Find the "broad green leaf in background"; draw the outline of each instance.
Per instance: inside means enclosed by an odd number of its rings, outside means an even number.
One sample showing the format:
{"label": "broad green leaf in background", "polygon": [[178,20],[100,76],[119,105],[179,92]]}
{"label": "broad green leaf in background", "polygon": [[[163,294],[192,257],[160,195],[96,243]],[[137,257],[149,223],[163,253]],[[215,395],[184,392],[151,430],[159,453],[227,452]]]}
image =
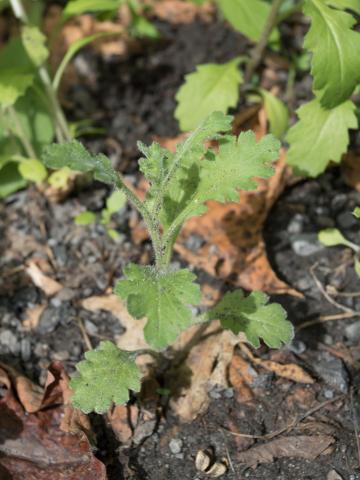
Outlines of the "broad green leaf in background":
{"label": "broad green leaf in background", "polygon": [[24,47],[29,57],[35,66],[41,66],[46,60],[48,58],[49,52],[46,46],[46,36],[40,31],[38,27],[34,26],[22,26],[21,36]]}
{"label": "broad green leaf in background", "polygon": [[90,211],[84,211],[77,215],[76,216],[74,219],[75,224],[78,225],[83,226],[91,224],[95,222],[96,220],[96,214]]}
{"label": "broad green leaf in background", "polygon": [[26,180],[19,174],[18,167],[18,162],[7,162],[0,170],[0,198],[4,198],[22,188],[26,186]]}
{"label": "broad green leaf in background", "polygon": [[272,162],[277,159],[279,154],[280,142],[271,135],[267,135],[257,142],[253,131],[240,133],[239,138],[229,137],[224,141],[220,141],[219,152],[209,151],[203,160],[201,151],[185,157],[181,167],[170,181],[166,190],[162,218],[165,229],[176,219],[177,223],[181,218],[181,223],[192,216],[200,215],[205,212],[207,208],[205,204],[208,200],[215,200],[221,202],[239,202],[239,189],[248,190],[255,189],[257,184],[253,177],[268,178],[273,174]]}
{"label": "broad green leaf in background", "polygon": [[[34,149],[39,157],[43,147],[53,141],[54,137],[54,128],[50,113],[46,104],[44,104],[43,99],[37,94],[36,90],[32,88],[27,91],[25,95],[18,100],[14,106],[17,117],[21,124],[23,130]],[[11,119],[7,125],[16,133],[16,126]]]}
{"label": "broad green leaf in background", "polygon": [[69,48],[67,49],[66,53],[61,62],[55,74],[53,81],[53,86],[56,91],[58,89],[64,72],[67,66],[72,59],[77,53],[81,49],[90,43],[98,39],[110,36],[114,36],[116,34],[113,32],[99,32],[94,34],[77,40],[70,44]]}
{"label": "broad green leaf in background", "polygon": [[20,161],[18,169],[21,176],[26,180],[31,181],[37,183],[41,183],[46,179],[47,175],[47,171],[43,164],[39,160],[35,159],[30,159],[24,158]]}
{"label": "broad green leaf in background", "polygon": [[63,11],[63,18],[67,19],[73,16],[78,15],[85,13],[97,13],[109,11],[118,9],[121,4],[124,3],[124,0],[72,0],[67,3],[65,8]]}
{"label": "broad green leaf in background", "polygon": [[[262,0],[215,0],[225,18],[234,28],[254,42],[259,41],[267,19],[269,15],[271,7],[268,3]],[[278,40],[279,36],[278,30],[275,28],[271,34],[270,38],[270,42]]]}
{"label": "broad green leaf in background", "polygon": [[353,212],[353,214],[356,218],[360,219],[360,207],[356,207]]}
{"label": "broad green leaf in background", "polygon": [[144,330],[145,339],[154,349],[161,349],[172,343],[182,331],[192,324],[192,313],[189,305],[199,304],[200,298],[200,286],[194,283],[195,275],[186,269],[164,273],[157,272],[154,267],[131,264],[124,269],[126,280],[120,280],[115,287],[115,291],[122,299],[127,300],[127,307],[130,314],[136,318],[148,317]]}
{"label": "broad green leaf in background", "polygon": [[229,62],[221,65],[215,64],[208,64],[198,65],[195,72],[185,76],[185,82],[178,91],[176,98],[178,105],[175,112],[175,116],[178,120],[182,131],[188,131],[192,130],[209,115],[215,111],[220,111],[226,113],[230,107],[235,107],[239,98],[239,87],[243,80],[242,75],[238,67],[242,58],[237,58]]}
{"label": "broad green leaf in background", "polygon": [[247,340],[257,349],[260,345],[260,338],[271,348],[278,348],[290,342],[294,335],[294,330],[292,324],[286,320],[286,313],[281,305],[274,303],[268,304],[269,299],[267,295],[261,292],[253,292],[246,297],[240,289],[230,293],[226,293],[222,300],[212,309],[209,312],[209,319],[219,319],[223,328],[231,330],[236,335],[242,332],[246,335]]}
{"label": "broad green leaf in background", "polygon": [[5,70],[0,70],[0,106],[6,108],[10,106],[14,105],[18,98],[25,94],[26,90],[32,85],[34,78],[33,74],[29,73],[25,73],[18,70],[7,69]]}
{"label": "broad green leaf in background", "polygon": [[297,111],[299,120],[289,131],[286,138],[290,145],[287,155],[287,163],[293,167],[302,174],[315,177],[325,170],[330,161],[340,162],[342,154],[346,152],[347,146],[349,142],[349,136],[348,129],[353,129],[357,128],[357,119],[355,113],[355,106],[351,101],[347,101],[332,109],[328,110],[324,109],[318,100],[315,99],[310,102],[303,105]]}
{"label": "broad green leaf in background", "polygon": [[344,9],[348,9],[360,14],[360,0],[327,0],[326,3],[334,7]]}
{"label": "broad green leaf in background", "polygon": [[311,17],[311,26],[305,38],[304,46],[313,53],[311,72],[314,78],[314,87],[323,106],[330,108],[337,106],[349,98],[360,81],[360,56],[355,53],[360,51],[360,33],[352,30],[356,22],[355,18],[349,13],[329,7],[324,0],[306,0],[304,6],[304,13]]}
{"label": "broad green leaf in background", "polygon": [[129,390],[140,391],[140,386],[141,374],[135,362],[134,354],[120,350],[111,341],[102,341],[97,349],[85,352],[85,360],[79,362],[76,366],[78,373],[73,376],[70,383],[70,388],[74,391],[71,400],[73,406],[80,409],[85,413],[89,413],[93,411],[97,413],[104,413],[111,407],[114,402],[117,405],[125,404],[129,399]]}
{"label": "broad green leaf in background", "polygon": [[102,154],[93,155],[79,142],[73,139],[73,141],[61,144],[54,144],[50,145],[43,150],[42,159],[44,163],[48,168],[57,169],[64,167],[67,167],[74,171],[87,172],[91,172],[94,174],[94,178],[105,183],[114,184],[117,182],[118,177],[115,171],[112,167],[110,159]]}
{"label": "broad green leaf in background", "polygon": [[331,228],[322,230],[318,234],[318,240],[324,245],[329,247],[341,245],[346,246],[352,249],[356,252],[359,251],[360,247],[359,247],[351,241],[347,240],[339,230],[335,228]]}
{"label": "broad green leaf in background", "polygon": [[277,97],[267,90],[261,89],[260,92],[264,100],[264,104],[267,116],[269,120],[270,126],[270,132],[278,138],[282,139],[288,128],[289,124],[289,112],[285,104]]}

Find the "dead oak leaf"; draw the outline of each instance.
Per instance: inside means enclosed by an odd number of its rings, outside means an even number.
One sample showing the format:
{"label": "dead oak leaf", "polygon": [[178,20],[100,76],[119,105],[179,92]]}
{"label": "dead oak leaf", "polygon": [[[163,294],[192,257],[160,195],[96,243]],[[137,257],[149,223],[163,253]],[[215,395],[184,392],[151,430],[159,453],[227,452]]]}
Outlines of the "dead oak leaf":
{"label": "dead oak leaf", "polygon": [[41,270],[36,262],[32,260],[30,260],[27,265],[26,270],[27,273],[30,277],[35,285],[39,288],[48,296],[54,295],[64,288],[61,284],[47,275]]}
{"label": "dead oak leaf", "polygon": [[287,436],[276,439],[262,445],[255,446],[244,452],[241,452],[237,457],[240,462],[245,464],[249,467],[255,467],[261,463],[272,463],[277,458],[287,457],[304,459],[309,460],[314,460],[320,455],[325,453],[328,449],[335,441],[334,437],[327,435],[315,435],[313,436]]}

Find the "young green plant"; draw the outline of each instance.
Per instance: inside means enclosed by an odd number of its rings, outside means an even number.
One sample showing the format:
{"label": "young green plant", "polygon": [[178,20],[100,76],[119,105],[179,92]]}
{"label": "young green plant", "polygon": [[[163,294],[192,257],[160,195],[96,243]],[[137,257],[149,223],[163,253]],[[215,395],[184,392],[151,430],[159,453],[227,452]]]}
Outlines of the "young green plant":
{"label": "young green plant", "polygon": [[[263,292],[253,292],[246,296],[241,289],[227,293],[217,305],[194,318],[190,306],[200,306],[200,287],[196,282],[196,275],[187,268],[175,268],[171,262],[173,246],[185,221],[194,216],[201,216],[207,209],[206,201],[213,200],[224,203],[238,201],[239,191],[256,189],[257,184],[255,178],[269,178],[273,173],[272,162],[278,158],[280,142],[271,135],[266,136],[257,142],[253,131],[242,133],[237,137],[231,134],[231,117],[219,112],[214,112],[203,121],[186,140],[178,144],[174,154],[156,143],[149,146],[139,143],[139,148],[143,155],[139,162],[139,168],[150,184],[143,202],[127,184],[121,174],[114,170],[109,159],[104,154],[92,155],[77,140],[64,144],[55,144],[46,148],[43,154],[43,161],[51,169],[66,167],[83,172],[92,172],[95,179],[105,182],[124,192],[128,200],[141,214],[149,232],[154,252],[154,264],[146,266],[128,264],[123,271],[124,278],[117,282],[114,292],[127,302],[128,312],[137,319],[146,317],[144,335],[147,342],[154,351],[160,351],[172,344],[180,333],[195,323],[208,322],[217,318],[224,329],[229,329],[236,335],[243,332],[254,347],[259,347],[261,338],[270,348],[276,348],[292,340],[293,329],[281,305],[268,303],[268,298]],[[128,398],[128,390],[140,390],[140,373],[135,365],[136,352],[120,351],[112,342],[102,342],[98,349],[85,353],[85,360],[80,362],[77,367],[78,373],[72,378],[73,404],[86,412],[105,412],[112,403],[125,403]]]}

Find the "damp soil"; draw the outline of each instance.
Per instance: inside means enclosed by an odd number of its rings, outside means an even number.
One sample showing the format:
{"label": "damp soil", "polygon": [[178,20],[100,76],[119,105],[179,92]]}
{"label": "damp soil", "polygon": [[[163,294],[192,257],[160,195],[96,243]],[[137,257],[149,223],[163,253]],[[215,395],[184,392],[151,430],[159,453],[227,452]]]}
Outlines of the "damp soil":
{"label": "damp soil", "polygon": [[[318,244],[316,236],[319,229],[337,227],[353,242],[360,244],[359,228],[350,213],[360,202],[359,194],[346,186],[338,169],[333,169],[315,180],[306,180],[286,191],[276,204],[268,219],[265,236],[269,257],[279,276],[304,295],[302,299],[280,296],[275,298],[286,308],[290,319],[298,330],[292,345],[281,350],[279,358],[298,363],[317,380],[313,385],[301,386],[264,372],[257,376],[255,390],[257,394],[251,404],[243,403],[232,388],[210,392],[211,402],[208,411],[190,424],[180,424],[163,401],[161,418],[156,429],[138,445],[126,448],[118,443],[100,416],[91,417],[98,435],[98,455],[108,465],[109,479],[168,480],[199,480],[208,477],[194,470],[194,457],[199,449],[213,447],[217,459],[227,458],[230,465],[224,480],[249,479],[322,480],[333,469],[346,480],[358,480],[359,457],[356,450],[355,431],[360,418],[359,375],[358,371],[360,332],[356,336],[356,318],[351,318],[320,322],[319,317],[342,313],[324,297],[318,285],[328,286],[345,295],[334,298],[346,308],[360,310],[359,281],[353,269],[353,253],[345,247],[325,248]],[[62,360],[70,374],[87,349],[78,324],[81,320],[94,346],[102,339],[112,339],[124,331],[120,321],[107,312],[91,313],[80,306],[81,299],[108,292],[129,261],[146,263],[151,260],[151,248],[146,240],[135,243],[132,233],[139,220],[130,207],[126,207],[113,217],[112,226],[120,235],[118,241],[111,240],[102,224],[83,227],[75,225],[73,217],[85,208],[100,213],[109,191],[102,185],[96,183],[90,186],[78,188],[63,203],[53,203],[34,188],[14,194],[0,205],[1,278],[0,283],[0,359],[15,366],[40,384],[44,384],[46,368],[52,360]],[[71,88],[67,95],[73,118],[91,118],[107,132],[105,137],[85,139],[91,149],[107,152],[131,182],[136,184],[135,165],[137,139],[148,142],[155,136],[171,137],[179,133],[174,118],[174,95],[184,76],[199,63],[227,60],[249,48],[244,39],[219,23],[197,23],[178,27],[159,22],[164,38],[160,43],[147,45],[144,50],[125,59],[105,60],[85,52],[83,59],[98,76],[95,87],[82,83]],[[332,403],[312,416],[312,435],[328,429],[336,440],[330,452],[310,461],[284,457],[250,470],[238,461],[239,454],[251,446],[264,443],[261,439],[237,437],[236,432],[256,436],[274,432],[304,413],[309,402],[294,401],[305,398],[320,402],[335,399]],[[50,265],[51,274],[65,287],[49,300],[31,282],[23,267],[34,257]],[[45,304],[39,323],[30,332],[22,326],[30,307]],[[263,346],[257,354],[262,358],[270,358],[270,352]],[[179,451],[170,450],[170,441],[178,440]],[[304,425],[300,425],[291,433],[304,433]],[[218,287],[224,290],[232,288],[225,282]],[[299,98],[306,95],[299,89]],[[303,322],[314,322],[307,327]]]}

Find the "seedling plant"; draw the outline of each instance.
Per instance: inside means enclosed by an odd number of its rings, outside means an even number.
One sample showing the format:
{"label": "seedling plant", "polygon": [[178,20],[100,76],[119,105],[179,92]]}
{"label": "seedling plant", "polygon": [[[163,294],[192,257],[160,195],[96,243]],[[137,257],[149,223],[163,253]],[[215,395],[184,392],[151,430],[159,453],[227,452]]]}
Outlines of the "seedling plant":
{"label": "seedling plant", "polygon": [[[241,290],[226,293],[218,304],[196,316],[192,314],[191,306],[200,306],[200,287],[196,282],[196,275],[187,268],[177,268],[171,262],[174,243],[185,221],[192,217],[204,214],[207,209],[206,202],[210,200],[221,202],[237,202],[241,191],[256,189],[257,184],[254,178],[269,178],[273,173],[272,162],[278,158],[280,143],[273,135],[267,135],[257,142],[254,133],[250,131],[242,133],[237,137],[231,134],[231,117],[219,112],[214,112],[201,122],[189,137],[178,144],[175,154],[155,143],[149,146],[139,143],[139,148],[143,156],[139,162],[139,168],[149,185],[144,201],[127,184],[121,174],[112,168],[110,160],[104,154],[92,155],[76,140],[67,143],[51,145],[44,150],[43,161],[48,168],[57,169],[66,167],[81,172],[91,172],[96,179],[112,186],[125,194],[127,199],[141,215],[148,229],[154,253],[154,264],[145,266],[131,263],[124,268],[124,277],[117,282],[114,292],[126,303],[129,314],[138,319],[146,317],[144,336],[153,352],[161,352],[174,342],[180,333],[192,325],[209,322],[216,319],[220,320],[222,327],[231,331],[237,336],[242,331],[253,347],[259,347],[261,339],[271,348],[277,348],[292,340],[293,328],[280,304],[271,303],[263,292],[253,292],[247,295]],[[140,391],[141,374],[135,362],[138,353],[119,350],[111,341],[101,342],[97,349],[87,352],[84,360],[77,365],[77,371],[71,382],[73,404],[85,412],[104,412],[113,404],[123,404],[129,400],[129,390]]]}

